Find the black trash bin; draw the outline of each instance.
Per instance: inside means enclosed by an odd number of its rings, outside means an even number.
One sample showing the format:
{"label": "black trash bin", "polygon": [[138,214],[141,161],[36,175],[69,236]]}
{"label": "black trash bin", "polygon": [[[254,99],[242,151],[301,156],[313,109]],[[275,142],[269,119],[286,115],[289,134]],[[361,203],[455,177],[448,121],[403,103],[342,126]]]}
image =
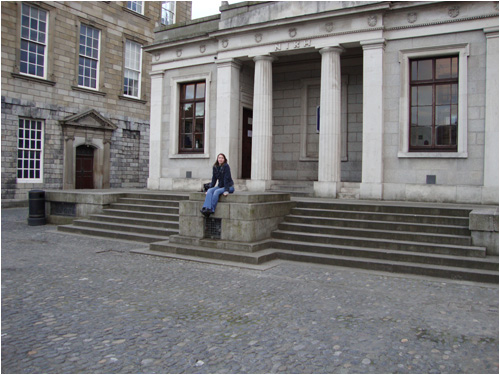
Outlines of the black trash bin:
{"label": "black trash bin", "polygon": [[46,225],[45,208],[45,191],[41,190],[30,190],[29,193],[29,210],[28,225],[33,226],[42,225]]}

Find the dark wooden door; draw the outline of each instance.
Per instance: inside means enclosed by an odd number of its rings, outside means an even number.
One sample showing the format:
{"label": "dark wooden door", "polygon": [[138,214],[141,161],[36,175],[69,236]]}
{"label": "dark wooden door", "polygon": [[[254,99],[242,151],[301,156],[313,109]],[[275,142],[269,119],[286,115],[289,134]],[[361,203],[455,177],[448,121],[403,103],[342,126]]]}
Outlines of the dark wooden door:
{"label": "dark wooden door", "polygon": [[76,148],[76,174],[75,189],[94,189],[93,180],[94,152],[94,148],[83,145]]}
{"label": "dark wooden door", "polygon": [[242,172],[241,179],[251,179],[251,171],[252,149],[252,134],[253,114],[253,110],[245,108],[243,110],[243,128],[242,151]]}

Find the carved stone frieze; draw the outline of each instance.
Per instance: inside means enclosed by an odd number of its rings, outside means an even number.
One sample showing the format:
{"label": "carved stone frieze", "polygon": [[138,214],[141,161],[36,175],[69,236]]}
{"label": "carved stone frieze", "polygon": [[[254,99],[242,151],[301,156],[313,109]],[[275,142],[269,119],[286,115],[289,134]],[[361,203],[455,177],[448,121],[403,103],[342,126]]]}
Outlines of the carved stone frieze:
{"label": "carved stone frieze", "polygon": [[371,15],[367,18],[367,22],[370,27],[373,27],[377,25],[378,19],[377,21],[377,16],[375,15]]}
{"label": "carved stone frieze", "polygon": [[412,24],[416,22],[417,18],[417,13],[415,12],[411,12],[409,13],[408,13],[407,17],[408,23]]}
{"label": "carved stone frieze", "polygon": [[261,42],[263,37],[262,33],[259,33],[255,34],[255,40],[258,44],[259,43]]}
{"label": "carved stone frieze", "polygon": [[459,15],[460,11],[460,7],[458,6],[454,6],[449,8],[448,9],[448,14],[451,18],[455,18]]}

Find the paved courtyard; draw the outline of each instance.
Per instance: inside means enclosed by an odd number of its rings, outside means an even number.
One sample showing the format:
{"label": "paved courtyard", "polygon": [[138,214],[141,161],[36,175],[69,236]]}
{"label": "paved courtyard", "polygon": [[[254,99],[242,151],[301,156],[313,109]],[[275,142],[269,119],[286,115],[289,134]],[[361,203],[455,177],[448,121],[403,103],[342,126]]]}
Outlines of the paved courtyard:
{"label": "paved courtyard", "polygon": [[28,208],[2,209],[2,341],[2,373],[499,373],[498,286],[401,276],[303,264],[282,263],[266,271],[261,271],[148,256],[129,252],[145,246],[140,244],[58,233],[55,226],[48,225],[31,227],[27,225]]}

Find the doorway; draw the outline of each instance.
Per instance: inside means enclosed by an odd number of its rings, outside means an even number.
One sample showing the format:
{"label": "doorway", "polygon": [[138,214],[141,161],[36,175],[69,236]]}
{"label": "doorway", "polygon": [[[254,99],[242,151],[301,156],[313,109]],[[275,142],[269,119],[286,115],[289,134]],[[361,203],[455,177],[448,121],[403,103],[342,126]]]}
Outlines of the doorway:
{"label": "doorway", "polygon": [[253,110],[247,108],[243,108],[243,121],[242,150],[242,154],[241,179],[251,179],[251,171],[252,149],[252,136],[253,114]]}
{"label": "doorway", "polygon": [[90,146],[83,145],[76,148],[76,172],[75,189],[94,189],[94,148]]}

